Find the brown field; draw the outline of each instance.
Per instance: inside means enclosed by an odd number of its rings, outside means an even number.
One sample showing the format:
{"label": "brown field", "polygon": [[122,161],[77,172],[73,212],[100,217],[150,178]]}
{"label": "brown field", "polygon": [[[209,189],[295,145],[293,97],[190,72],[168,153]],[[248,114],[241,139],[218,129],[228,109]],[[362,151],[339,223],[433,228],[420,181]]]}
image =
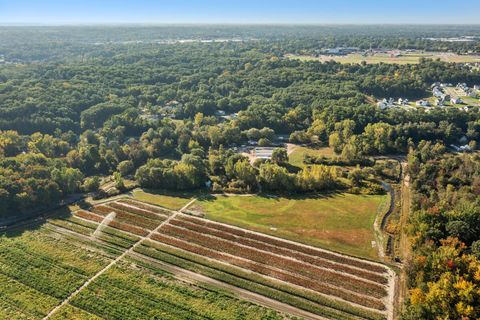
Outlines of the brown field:
{"label": "brown field", "polygon": [[324,62],[333,60],[342,63],[347,63],[356,64],[364,61],[368,64],[384,63],[391,64],[419,64],[420,58],[439,59],[446,62],[467,63],[480,62],[480,55],[459,55],[451,53],[427,53],[415,52],[413,53],[404,53],[397,57],[391,57],[389,54],[381,53],[365,56],[356,53],[342,56],[321,55],[317,57],[314,56],[290,55],[285,56],[290,59],[295,59],[303,61],[317,61]]}

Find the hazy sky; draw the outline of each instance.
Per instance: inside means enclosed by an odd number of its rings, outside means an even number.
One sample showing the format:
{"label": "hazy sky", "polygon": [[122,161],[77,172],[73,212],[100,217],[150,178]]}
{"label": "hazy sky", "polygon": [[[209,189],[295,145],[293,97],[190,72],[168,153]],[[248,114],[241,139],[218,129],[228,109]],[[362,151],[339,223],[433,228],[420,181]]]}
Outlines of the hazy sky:
{"label": "hazy sky", "polygon": [[480,0],[464,0],[460,1],[448,0],[195,0],[27,0],[0,0],[0,24],[24,23],[22,24],[83,24],[106,23],[275,23],[302,24],[355,23],[369,24],[382,23],[445,24],[480,24]]}

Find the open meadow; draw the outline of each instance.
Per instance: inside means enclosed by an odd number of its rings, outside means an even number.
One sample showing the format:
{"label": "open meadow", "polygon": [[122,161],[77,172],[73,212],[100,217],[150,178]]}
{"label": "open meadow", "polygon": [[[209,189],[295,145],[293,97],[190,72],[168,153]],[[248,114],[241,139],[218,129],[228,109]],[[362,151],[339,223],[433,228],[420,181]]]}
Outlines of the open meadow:
{"label": "open meadow", "polygon": [[301,168],[304,164],[304,156],[321,157],[330,158],[334,156],[334,152],[332,148],[328,147],[317,148],[313,148],[302,146],[297,145],[293,145],[289,149],[289,164],[293,166]]}
{"label": "open meadow", "polygon": [[376,215],[382,208],[387,196],[379,195],[357,195],[344,193],[337,194],[305,196],[300,197],[253,196],[248,198],[232,196],[220,196],[198,200],[191,209],[203,213],[208,219],[231,224],[289,239],[357,256],[373,259],[377,258],[377,251],[371,242],[375,241],[373,226]]}
{"label": "open meadow", "polygon": [[[0,278],[3,284],[0,289],[0,319],[232,319],[368,319],[375,320],[385,319],[391,316],[393,275],[391,270],[380,264],[348,256],[193,216],[146,203],[127,197],[104,202],[50,219],[45,223],[26,231],[10,231],[0,237]],[[302,207],[293,205],[294,211]]]}

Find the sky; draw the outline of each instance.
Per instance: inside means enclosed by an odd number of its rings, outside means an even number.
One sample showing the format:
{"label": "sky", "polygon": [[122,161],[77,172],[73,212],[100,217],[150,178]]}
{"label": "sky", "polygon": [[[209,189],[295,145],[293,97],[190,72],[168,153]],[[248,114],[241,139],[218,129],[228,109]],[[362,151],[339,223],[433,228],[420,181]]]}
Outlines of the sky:
{"label": "sky", "polygon": [[448,0],[196,0],[32,0],[0,0],[0,25],[17,24],[145,24],[192,24],[196,23],[209,24],[373,24],[480,24],[480,0],[464,0],[460,1]]}

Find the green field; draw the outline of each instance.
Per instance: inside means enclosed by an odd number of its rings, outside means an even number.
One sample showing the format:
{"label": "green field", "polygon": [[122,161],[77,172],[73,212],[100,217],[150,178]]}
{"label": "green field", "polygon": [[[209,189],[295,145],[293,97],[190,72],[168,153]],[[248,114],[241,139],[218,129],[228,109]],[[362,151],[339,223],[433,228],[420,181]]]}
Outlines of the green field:
{"label": "green field", "polygon": [[366,258],[377,259],[377,250],[371,246],[374,239],[373,223],[379,207],[385,200],[387,196],[379,195],[357,195],[343,193],[324,196],[290,198],[254,196],[246,198],[234,196],[230,197],[222,196],[197,201],[190,209],[203,212],[208,219],[231,224],[289,239],[314,245],[328,249]]}
{"label": "green field", "polygon": [[314,149],[314,148],[305,147],[301,146],[295,146],[292,151],[289,155],[289,162],[292,166],[301,167],[303,166],[303,160],[306,155],[318,157],[322,156],[327,157],[334,157],[334,152],[332,148],[327,147]]}
{"label": "green field", "polygon": [[162,206],[168,209],[176,210],[180,209],[188,203],[193,198],[192,194],[188,193],[164,193],[151,190],[141,189],[135,189],[132,193],[134,199],[157,205]]}
{"label": "green field", "polygon": [[317,57],[305,55],[287,55],[286,57],[290,59],[295,59],[303,61],[317,61],[324,62],[333,60],[342,63],[348,63],[355,64],[364,61],[368,64],[386,63],[389,64],[419,64],[420,58],[439,59],[446,62],[465,63],[480,62],[480,57],[472,55],[462,55],[439,53],[417,53],[404,53],[397,57],[392,57],[388,54],[380,53],[374,55],[364,56],[361,54],[350,54],[342,56],[321,55]]}

